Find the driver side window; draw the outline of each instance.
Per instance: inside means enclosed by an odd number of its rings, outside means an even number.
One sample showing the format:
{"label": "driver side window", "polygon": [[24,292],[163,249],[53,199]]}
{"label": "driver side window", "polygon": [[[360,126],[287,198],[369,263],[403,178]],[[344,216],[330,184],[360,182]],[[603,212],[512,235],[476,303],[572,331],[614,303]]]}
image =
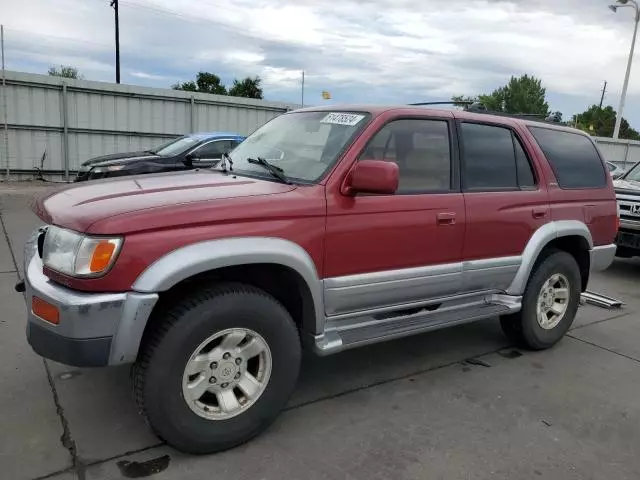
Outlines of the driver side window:
{"label": "driver side window", "polygon": [[217,141],[213,141],[198,148],[193,152],[198,158],[205,159],[217,159],[221,158],[222,154],[228,152],[231,148],[231,142],[227,140],[221,140]]}
{"label": "driver side window", "polygon": [[399,183],[398,194],[415,194],[433,192],[444,192],[451,191],[451,153],[450,148],[449,125],[447,121],[439,120],[411,119],[394,120],[384,126],[369,142],[360,156],[359,160],[382,160],[396,163],[399,168]]}

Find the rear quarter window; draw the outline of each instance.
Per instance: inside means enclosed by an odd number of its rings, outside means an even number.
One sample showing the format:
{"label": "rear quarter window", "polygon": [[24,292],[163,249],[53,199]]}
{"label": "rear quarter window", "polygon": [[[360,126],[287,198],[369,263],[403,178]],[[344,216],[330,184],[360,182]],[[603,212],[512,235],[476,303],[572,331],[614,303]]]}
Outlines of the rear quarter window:
{"label": "rear quarter window", "polygon": [[569,189],[601,188],[607,186],[607,178],[603,162],[596,148],[589,138],[581,134],[540,127],[528,127],[542,149],[554,172],[560,188]]}

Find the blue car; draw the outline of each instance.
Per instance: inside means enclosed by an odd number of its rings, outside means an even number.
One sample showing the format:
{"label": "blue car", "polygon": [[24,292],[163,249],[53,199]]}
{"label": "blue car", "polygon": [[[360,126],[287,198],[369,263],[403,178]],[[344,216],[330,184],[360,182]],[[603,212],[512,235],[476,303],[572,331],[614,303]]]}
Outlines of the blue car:
{"label": "blue car", "polygon": [[155,148],[144,151],[112,154],[93,158],[82,163],[75,181],[82,181],[123,176],[201,168],[213,166],[221,160],[223,154],[229,152],[246,138],[236,133],[220,132],[209,132],[207,133],[195,133],[179,137]]}

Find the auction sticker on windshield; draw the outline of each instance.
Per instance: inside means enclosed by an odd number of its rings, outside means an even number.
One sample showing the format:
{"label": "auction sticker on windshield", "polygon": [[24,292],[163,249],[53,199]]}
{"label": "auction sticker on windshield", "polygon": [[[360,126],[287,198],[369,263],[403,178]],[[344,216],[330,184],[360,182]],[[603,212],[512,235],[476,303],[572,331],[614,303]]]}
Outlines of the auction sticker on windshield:
{"label": "auction sticker on windshield", "polygon": [[328,114],[322,119],[320,123],[333,124],[338,125],[353,126],[357,125],[365,116],[356,114],[346,113],[339,113],[333,112]]}

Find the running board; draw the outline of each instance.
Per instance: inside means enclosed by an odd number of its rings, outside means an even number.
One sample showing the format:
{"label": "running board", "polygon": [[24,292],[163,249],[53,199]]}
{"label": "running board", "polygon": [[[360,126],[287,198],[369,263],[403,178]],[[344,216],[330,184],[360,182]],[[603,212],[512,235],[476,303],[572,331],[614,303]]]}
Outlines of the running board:
{"label": "running board", "polygon": [[317,353],[322,356],[357,347],[444,328],[517,312],[521,307],[519,297],[509,297],[509,301],[501,301],[504,297],[495,295],[490,297],[494,302],[488,303],[486,299],[460,305],[447,306],[443,305],[435,310],[425,309],[416,313],[415,309],[404,315],[400,309],[392,317],[369,314],[361,317],[349,318],[347,322],[337,320],[327,319],[326,328],[324,334],[314,337],[314,346]]}
{"label": "running board", "polygon": [[622,301],[613,298],[587,291],[586,291],[581,294],[581,301],[597,306],[611,309],[616,308],[620,308],[624,305]]}

